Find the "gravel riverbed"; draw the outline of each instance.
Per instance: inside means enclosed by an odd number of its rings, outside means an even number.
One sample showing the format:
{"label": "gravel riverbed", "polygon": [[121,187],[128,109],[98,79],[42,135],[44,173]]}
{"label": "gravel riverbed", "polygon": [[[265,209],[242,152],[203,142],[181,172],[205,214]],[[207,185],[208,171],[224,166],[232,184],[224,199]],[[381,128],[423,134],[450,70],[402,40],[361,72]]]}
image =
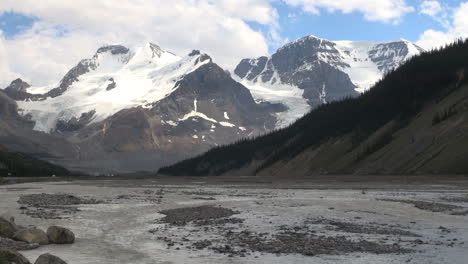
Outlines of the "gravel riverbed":
{"label": "gravel riverbed", "polygon": [[[315,186],[274,186],[268,183],[256,184],[209,184],[200,180],[170,182],[153,179],[134,180],[113,180],[27,183],[4,186],[0,186],[0,214],[14,216],[18,222],[43,228],[56,224],[67,226],[76,234],[76,242],[71,245],[49,245],[20,251],[27,257],[33,259],[45,252],[52,252],[69,263],[139,263],[144,264],[167,263],[465,263],[468,258],[468,217],[465,213],[468,209],[468,189],[457,186],[427,186],[420,188],[387,185],[384,189],[372,187],[347,189],[343,185]],[[0,240],[0,245],[12,245],[12,241]]]}

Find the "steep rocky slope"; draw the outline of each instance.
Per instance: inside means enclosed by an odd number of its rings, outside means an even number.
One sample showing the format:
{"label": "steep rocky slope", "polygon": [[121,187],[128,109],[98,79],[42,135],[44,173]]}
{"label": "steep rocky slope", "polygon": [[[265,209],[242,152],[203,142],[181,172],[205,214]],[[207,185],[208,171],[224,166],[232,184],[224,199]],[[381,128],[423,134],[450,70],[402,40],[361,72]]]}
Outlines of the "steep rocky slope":
{"label": "steep rocky slope", "polygon": [[322,105],[289,127],[253,140],[246,140],[234,145],[217,148],[197,157],[160,170],[161,174],[182,175],[258,174],[271,175],[297,175],[304,176],[320,174],[450,174],[467,173],[468,115],[468,41],[461,41],[442,50],[427,52],[410,60],[398,69],[389,73],[370,90],[359,97]]}
{"label": "steep rocky slope", "polygon": [[322,104],[348,97],[353,97],[368,89],[386,73],[396,68],[410,58],[424,51],[414,44],[404,40],[383,43],[358,41],[331,41],[313,36],[308,36],[287,44],[280,48],[270,57],[262,57],[255,59],[245,59],[241,61],[234,71],[238,80],[251,90],[256,99],[274,102],[282,102],[288,106],[289,110],[278,115],[280,121],[277,127],[284,127],[302,116],[310,110]]}
{"label": "steep rocky slope", "polygon": [[[17,120],[4,126],[15,126],[3,136],[12,148],[30,152],[29,146],[12,146],[11,139],[23,133],[29,138],[16,140],[18,144],[31,141],[37,142],[37,148],[45,148],[43,152],[60,164],[73,169],[99,173],[112,173],[155,170],[161,166],[199,154],[214,146],[230,143],[241,138],[262,134],[274,128],[276,123],[275,113],[286,110],[281,104],[256,103],[247,88],[232,79],[229,73],[220,68],[209,56],[198,51],[193,51],[186,56],[180,57],[162,49],[155,44],[149,43],[141,47],[130,49],[120,45],[105,46],[99,49],[93,57],[81,61],[65,75],[59,84],[46,87],[34,87],[19,79],[14,81],[4,91],[15,108],[11,111]],[[54,138],[58,138],[57,143],[48,141]]]}

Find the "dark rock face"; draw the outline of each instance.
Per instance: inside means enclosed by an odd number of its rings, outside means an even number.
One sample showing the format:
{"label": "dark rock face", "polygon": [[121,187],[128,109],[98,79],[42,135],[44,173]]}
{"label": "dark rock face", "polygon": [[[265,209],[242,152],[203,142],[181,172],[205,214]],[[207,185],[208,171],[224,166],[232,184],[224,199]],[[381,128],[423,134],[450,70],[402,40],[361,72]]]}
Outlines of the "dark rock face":
{"label": "dark rock face", "polygon": [[67,264],[67,263],[58,257],[47,253],[39,256],[37,260],[36,259],[35,264]]}
{"label": "dark rock face", "polygon": [[75,239],[75,236],[73,232],[66,228],[57,226],[50,226],[47,230],[47,235],[50,242],[50,243],[57,244],[70,244],[74,243]]}
{"label": "dark rock face", "polygon": [[112,78],[109,79],[109,80],[111,83],[107,86],[106,91],[109,91],[115,88],[116,86],[115,80]]}
{"label": "dark rock face", "polygon": [[25,100],[35,96],[28,93],[27,90],[30,86],[28,83],[18,78],[19,79],[14,80],[9,86],[5,88],[4,92],[11,98],[15,100]]}
{"label": "dark rock face", "polygon": [[244,78],[250,81],[251,81],[261,73],[265,67],[269,57],[263,56],[255,60],[256,59],[243,59],[236,68],[235,70],[235,74],[242,78]]}
{"label": "dark rock face", "polygon": [[7,261],[7,263],[22,264],[30,264],[30,262],[21,254],[13,250],[3,249],[0,248],[0,259],[3,259]]}
{"label": "dark rock face", "polygon": [[43,230],[36,228],[26,228],[28,229],[23,229],[15,233],[13,239],[24,242],[29,243],[35,243],[43,245],[49,244],[49,242],[48,238],[46,234]]}
{"label": "dark rock face", "polygon": [[224,70],[214,63],[208,63],[200,68],[196,71],[188,75],[176,84],[180,87],[166,99],[156,104],[155,110],[169,114],[170,112],[159,107],[170,101],[176,104],[181,111],[176,111],[176,113],[188,113],[193,110],[193,102],[197,99],[199,111],[219,121],[224,120],[224,112],[230,113],[230,123],[235,123],[241,126],[252,126],[265,127],[268,129],[272,129],[276,120],[270,113],[266,107],[256,104],[248,89],[233,80]]}
{"label": "dark rock face", "polygon": [[194,50],[187,55],[192,56],[200,55],[202,53],[198,50]]}
{"label": "dark rock face", "polygon": [[13,81],[12,82],[9,87],[6,88],[6,90],[10,91],[26,93],[27,92],[27,88],[31,87],[30,86],[28,83],[23,81],[23,80],[19,78]]}
{"label": "dark rock face", "polygon": [[[27,93],[27,89],[31,86],[20,79],[14,81],[5,89],[5,93],[13,99],[23,101],[28,99],[36,101],[45,99],[49,97],[56,97],[62,95],[80,76],[89,72],[97,67],[95,60],[99,54],[109,52],[113,55],[124,54],[129,54],[129,49],[123,46],[119,45],[111,45],[99,48],[95,54],[92,59],[85,59],[79,62],[78,64],[65,74],[60,83],[59,87],[54,88],[44,94],[31,94]],[[151,47],[153,51],[157,53],[159,47],[153,44]],[[113,87],[108,90],[115,88],[115,82]]]}
{"label": "dark rock face", "polygon": [[3,93],[0,89],[0,119],[2,119],[14,117],[18,116],[17,109],[17,103],[10,97],[7,94]]}
{"label": "dark rock face", "polygon": [[[336,68],[349,66],[341,60],[340,55],[333,42],[311,37],[307,37],[287,45],[279,49],[271,58],[265,57],[261,57],[257,59],[246,59],[242,60],[235,70],[235,74],[242,78],[246,79],[253,82],[260,82],[272,84],[282,83],[296,86],[304,91],[303,95],[312,107],[345,97],[350,97],[358,95],[355,90],[356,86],[352,83],[348,75],[342,71]],[[319,56],[326,56],[328,64],[319,59]]]}
{"label": "dark rock face", "polygon": [[150,43],[149,46],[153,53],[153,55],[151,56],[156,57],[154,56],[160,57],[162,53],[162,49],[157,45],[153,43]]}
{"label": "dark rock face", "polygon": [[[275,127],[276,121],[275,113],[287,110],[283,105],[265,102],[256,103],[247,88],[232,79],[229,72],[225,71],[213,62],[211,57],[198,51],[191,51],[189,62],[183,61],[187,67],[193,67],[193,71],[173,80],[174,90],[163,99],[156,102],[148,102],[141,106],[124,109],[101,121],[95,122],[95,117],[100,114],[93,111],[87,112],[69,120],[56,120],[55,127],[47,134],[65,141],[66,145],[57,141],[49,142],[49,138],[44,144],[56,144],[52,148],[56,148],[58,144],[66,151],[66,156],[58,151],[51,155],[54,162],[63,166],[92,173],[106,173],[144,171],[156,170],[161,167],[204,152],[215,146],[231,143],[242,138],[258,135],[267,132]],[[58,87],[44,94],[28,98],[28,100],[43,100],[47,98],[60,96],[85,74],[97,68],[100,56],[119,55],[119,60],[124,63],[134,54],[126,48],[121,46],[106,46],[99,49],[92,59],[83,60],[66,74]],[[16,102],[7,96],[2,100],[0,90],[0,112],[17,113]],[[9,142],[6,146],[14,150],[20,149],[29,150],[23,146],[11,146],[11,134],[17,130],[13,129],[3,138],[0,130],[0,143]],[[116,83],[117,78],[111,75],[102,80],[109,80],[102,88],[109,91],[120,85]],[[163,51],[158,45],[148,44],[151,51],[147,56],[161,56]],[[50,155],[49,148],[42,148],[36,153]],[[34,142],[42,140],[35,136],[31,137]],[[29,131],[24,132],[25,137],[29,136]],[[38,143],[35,147],[43,147]]]}
{"label": "dark rock face", "polygon": [[128,48],[121,45],[107,45],[109,46],[104,46],[98,49],[96,53],[98,53],[96,54],[108,52],[110,51],[112,55],[122,54],[126,54],[130,51],[129,50]]}
{"label": "dark rock face", "polygon": [[37,244],[32,244],[20,241],[16,241],[11,239],[2,237],[0,235],[0,248],[12,250],[29,250],[38,248],[41,245]]}
{"label": "dark rock face", "polygon": [[1,217],[0,218],[0,236],[2,237],[9,238],[11,239],[18,230],[15,224]]}
{"label": "dark rock face", "polygon": [[62,95],[68,88],[70,86],[74,83],[73,82],[77,81],[79,76],[84,74],[90,71],[91,70],[96,68],[96,65],[95,65],[93,60],[85,59],[80,62],[68,72],[67,73],[63,78],[60,83],[59,87],[53,89],[48,92],[44,95],[44,98],[51,97],[56,97]]}
{"label": "dark rock face", "polygon": [[74,117],[68,121],[58,120],[57,122],[55,131],[60,133],[67,132],[71,132],[76,131],[84,127],[91,122],[95,114],[95,110],[89,112],[81,114],[80,118],[76,118]]}
{"label": "dark rock face", "polygon": [[[404,57],[408,55],[409,51],[407,44],[403,40],[398,42],[394,42],[381,44],[376,45],[373,49],[369,51],[369,56],[373,62],[375,62],[380,70],[385,73],[399,66],[398,62],[397,57]],[[425,51],[418,47],[415,47],[421,52]]]}
{"label": "dark rock face", "polygon": [[[101,122],[91,124],[73,132],[73,139],[79,142],[79,156],[94,160],[100,166],[111,167],[118,171],[154,170],[162,166],[202,153],[215,146],[230,143],[241,138],[264,133],[275,127],[276,121],[274,113],[286,110],[283,105],[266,103],[257,104],[252,97],[249,90],[234,80],[221,68],[212,62],[208,56],[200,56],[198,63],[202,62],[206,63],[196,70],[184,76],[175,86],[179,87],[167,97],[146,107],[137,107],[123,110]],[[89,160],[82,160],[88,164]]]}

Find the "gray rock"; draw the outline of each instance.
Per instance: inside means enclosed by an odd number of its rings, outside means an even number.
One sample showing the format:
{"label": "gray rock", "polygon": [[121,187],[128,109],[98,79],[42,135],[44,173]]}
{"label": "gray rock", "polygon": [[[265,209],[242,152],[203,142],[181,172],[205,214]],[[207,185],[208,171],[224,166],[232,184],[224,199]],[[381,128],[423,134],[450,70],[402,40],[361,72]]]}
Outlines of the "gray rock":
{"label": "gray rock", "polygon": [[56,256],[52,255],[48,253],[45,253],[38,257],[38,258],[35,262],[35,264],[67,264],[65,261]]}
{"label": "gray rock", "polygon": [[0,218],[0,237],[13,238],[14,234],[18,231],[17,228],[17,226],[13,223],[1,217]]}
{"label": "gray rock", "polygon": [[47,231],[47,235],[50,242],[50,243],[59,244],[70,244],[74,243],[75,239],[75,236],[73,232],[66,228],[57,226],[50,226]]}
{"label": "gray rock", "polygon": [[39,247],[39,244],[35,243],[27,243],[22,241],[18,241],[7,238],[0,237],[0,248],[4,249],[17,250],[28,250],[35,249]]}
{"label": "gray rock", "polygon": [[0,248],[0,259],[6,260],[8,264],[30,264],[30,263],[24,256],[17,252],[13,250],[5,249]]}
{"label": "gray rock", "polygon": [[[304,91],[303,97],[307,99],[309,104],[314,107],[326,102],[330,102],[345,97],[352,97],[357,95],[356,87],[352,82],[347,74],[337,68],[350,67],[342,61],[340,53],[335,47],[336,43],[312,37],[306,37],[298,41],[285,45],[270,57],[260,57],[256,59],[243,59],[234,71],[237,76],[252,82],[262,82],[274,84],[279,82],[296,86]],[[319,54],[327,54],[329,60],[333,62],[332,64],[325,63],[319,58]]]}
{"label": "gray rock", "polygon": [[29,229],[24,229],[20,230],[14,234],[13,239],[29,243],[37,243],[42,245],[49,244],[48,236],[47,235],[43,230],[36,228],[27,228]]}
{"label": "gray rock", "polygon": [[13,80],[9,86],[5,88],[4,92],[11,98],[15,100],[24,100],[30,98],[31,95],[27,92],[27,90],[30,86],[28,83],[18,78],[19,79]]}

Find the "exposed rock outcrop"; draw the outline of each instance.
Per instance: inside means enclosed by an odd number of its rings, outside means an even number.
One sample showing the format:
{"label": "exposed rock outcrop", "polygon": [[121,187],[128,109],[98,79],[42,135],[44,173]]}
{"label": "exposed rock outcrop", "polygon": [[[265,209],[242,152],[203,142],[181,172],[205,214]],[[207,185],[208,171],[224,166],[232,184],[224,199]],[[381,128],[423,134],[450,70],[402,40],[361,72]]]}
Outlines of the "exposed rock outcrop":
{"label": "exposed rock outcrop", "polygon": [[49,253],[45,253],[45,254],[40,255],[37,259],[34,264],[67,264],[65,261],[58,257],[50,254]]}
{"label": "exposed rock outcrop", "polygon": [[30,264],[29,260],[27,259],[21,254],[13,250],[5,249],[0,248],[0,259],[4,259],[9,264]]}
{"label": "exposed rock outcrop", "polygon": [[57,226],[52,226],[47,229],[47,235],[50,242],[50,243],[59,244],[70,244],[74,243],[75,239],[75,236],[73,232],[66,228]]}
{"label": "exposed rock outcrop", "polygon": [[4,217],[0,217],[0,237],[13,238],[15,234],[18,230],[17,226],[12,222],[3,218]]}
{"label": "exposed rock outcrop", "polygon": [[20,241],[22,241],[28,243],[35,243],[43,245],[49,244],[49,240],[47,235],[43,230],[36,228],[26,228],[28,229],[24,229],[20,230],[14,234],[13,239]]}

